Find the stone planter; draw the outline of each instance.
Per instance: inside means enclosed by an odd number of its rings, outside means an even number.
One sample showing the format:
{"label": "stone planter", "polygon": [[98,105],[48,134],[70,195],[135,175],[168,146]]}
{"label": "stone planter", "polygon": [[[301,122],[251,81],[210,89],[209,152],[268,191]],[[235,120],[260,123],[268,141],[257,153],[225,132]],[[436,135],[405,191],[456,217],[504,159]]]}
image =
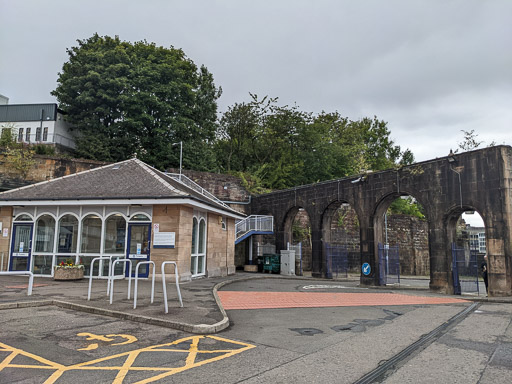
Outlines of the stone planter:
{"label": "stone planter", "polygon": [[54,273],[54,280],[78,280],[83,279],[84,275],[84,268],[74,268],[70,267],[72,268],[55,268]]}

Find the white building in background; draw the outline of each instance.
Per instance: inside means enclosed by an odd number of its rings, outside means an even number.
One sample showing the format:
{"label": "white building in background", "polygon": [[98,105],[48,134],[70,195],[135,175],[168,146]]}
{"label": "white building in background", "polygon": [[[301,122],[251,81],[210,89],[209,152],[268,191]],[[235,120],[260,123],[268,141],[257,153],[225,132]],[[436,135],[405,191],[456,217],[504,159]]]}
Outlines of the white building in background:
{"label": "white building in background", "polygon": [[[34,144],[44,144],[53,145],[58,148],[67,149],[75,149],[75,142],[69,124],[64,121],[63,115],[55,103],[39,104],[2,104],[0,99],[0,127],[2,130],[10,128],[15,135],[18,142]],[[7,103],[8,98],[3,97]]]}
{"label": "white building in background", "polygon": [[3,105],[8,104],[9,98],[5,96],[0,94],[0,105]]}

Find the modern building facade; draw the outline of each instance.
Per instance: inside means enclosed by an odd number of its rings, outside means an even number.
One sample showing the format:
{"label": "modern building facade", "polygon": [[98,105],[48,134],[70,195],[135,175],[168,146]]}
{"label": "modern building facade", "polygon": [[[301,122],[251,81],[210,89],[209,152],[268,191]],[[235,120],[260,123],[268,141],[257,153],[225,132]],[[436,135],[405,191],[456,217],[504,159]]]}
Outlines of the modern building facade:
{"label": "modern building facade", "polygon": [[48,144],[67,149],[71,149],[75,148],[75,143],[69,124],[64,120],[62,112],[57,108],[57,104],[51,103],[45,104],[8,104],[0,105],[0,128],[5,129],[11,129],[11,133],[15,136],[18,142],[33,144]]}
{"label": "modern building facade", "polygon": [[[235,273],[234,253],[235,239],[235,221],[244,217],[181,175],[173,176],[159,171],[136,159],[126,161],[0,193],[0,222],[2,226],[2,235],[0,239],[0,252],[9,257],[4,268],[11,271],[30,270],[36,275],[53,277],[54,266],[69,259],[85,266],[85,274],[89,276],[92,259],[99,257],[107,257],[93,264],[93,276],[106,277],[113,260],[128,258],[131,262],[131,273],[129,263],[116,263],[116,275],[133,273],[140,261],[154,261],[158,274],[163,261],[176,261],[182,281],[201,276],[220,276]],[[148,276],[153,272],[146,263],[139,271],[139,276]]]}

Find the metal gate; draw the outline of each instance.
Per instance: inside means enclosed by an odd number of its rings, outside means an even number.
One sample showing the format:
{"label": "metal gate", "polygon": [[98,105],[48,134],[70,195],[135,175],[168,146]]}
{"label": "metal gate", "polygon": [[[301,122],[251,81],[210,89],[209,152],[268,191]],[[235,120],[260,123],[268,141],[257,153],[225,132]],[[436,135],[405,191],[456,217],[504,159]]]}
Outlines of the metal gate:
{"label": "metal gate", "polygon": [[341,245],[331,245],[327,243],[326,246],[326,261],[327,269],[326,278],[332,278],[334,273],[336,277],[348,277],[348,251],[347,246]]}
{"label": "metal gate", "polygon": [[460,295],[462,292],[469,293],[475,293],[479,294],[479,277],[478,275],[479,271],[477,257],[477,250],[469,250],[469,259],[466,259],[466,251],[463,247],[459,247],[454,243],[452,243],[452,270],[453,276],[454,294]]}
{"label": "metal gate", "polygon": [[400,270],[399,249],[398,245],[393,246],[385,245],[379,243],[378,246],[379,268],[379,279],[380,285],[393,284],[400,284]]}

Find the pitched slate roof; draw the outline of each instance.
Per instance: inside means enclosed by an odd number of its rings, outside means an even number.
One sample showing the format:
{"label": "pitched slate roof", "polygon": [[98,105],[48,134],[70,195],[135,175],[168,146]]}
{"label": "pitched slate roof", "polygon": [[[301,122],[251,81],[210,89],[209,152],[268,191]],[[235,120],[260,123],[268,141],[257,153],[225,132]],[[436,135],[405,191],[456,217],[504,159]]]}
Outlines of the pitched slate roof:
{"label": "pitched slate roof", "polygon": [[125,161],[31,185],[0,193],[0,202],[17,201],[80,200],[88,200],[165,199],[172,199],[189,198],[226,211],[239,213],[224,205],[220,201],[216,201],[177,181],[152,167],[137,159],[131,159]]}

